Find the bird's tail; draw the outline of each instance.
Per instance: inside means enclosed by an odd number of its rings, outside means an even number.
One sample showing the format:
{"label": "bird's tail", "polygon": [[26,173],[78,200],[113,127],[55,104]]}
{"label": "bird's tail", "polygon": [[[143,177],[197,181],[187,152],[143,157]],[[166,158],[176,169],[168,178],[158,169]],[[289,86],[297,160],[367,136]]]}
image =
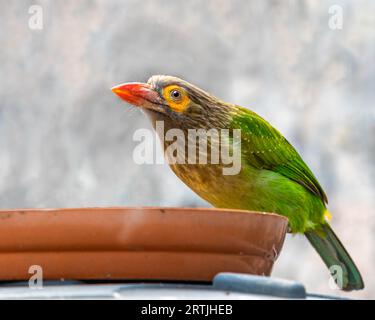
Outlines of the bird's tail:
{"label": "bird's tail", "polygon": [[364,284],[360,272],[339,239],[335,234],[328,222],[325,222],[314,230],[306,232],[305,234],[309,241],[316,250],[330,271],[338,286],[343,290],[347,291],[364,289]]}

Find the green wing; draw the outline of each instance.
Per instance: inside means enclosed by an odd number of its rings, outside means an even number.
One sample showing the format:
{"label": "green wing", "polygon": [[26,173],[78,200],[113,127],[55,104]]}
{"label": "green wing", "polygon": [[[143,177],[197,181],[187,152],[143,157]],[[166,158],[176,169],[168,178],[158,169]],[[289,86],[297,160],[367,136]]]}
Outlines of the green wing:
{"label": "green wing", "polygon": [[236,106],[236,112],[233,117],[232,128],[241,128],[242,146],[242,151],[250,165],[260,169],[265,169],[275,171],[300,184],[322,199],[323,202],[328,203],[327,196],[317,180],[311,171],[291,144],[282,136],[280,132],[273,127],[266,121],[255,113],[247,109]]}

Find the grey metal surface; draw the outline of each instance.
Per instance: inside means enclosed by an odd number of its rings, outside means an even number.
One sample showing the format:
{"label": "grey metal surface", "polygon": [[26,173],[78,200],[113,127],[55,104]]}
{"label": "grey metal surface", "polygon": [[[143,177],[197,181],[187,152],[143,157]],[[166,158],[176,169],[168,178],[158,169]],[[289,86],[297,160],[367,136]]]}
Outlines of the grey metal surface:
{"label": "grey metal surface", "polygon": [[214,290],[208,286],[206,287],[190,285],[159,285],[155,284],[151,285],[134,284],[126,285],[119,284],[113,285],[102,284],[98,285],[94,285],[82,284],[84,285],[64,286],[52,286],[41,289],[31,289],[27,287],[18,287],[0,288],[0,299],[75,299],[101,299],[148,300],[173,300],[177,299],[190,300],[252,300],[275,299],[275,297],[218,290]]}
{"label": "grey metal surface", "polygon": [[190,283],[186,284],[164,283],[126,283],[104,284],[89,284],[81,282],[64,283],[58,284],[58,282],[45,282],[45,286],[41,289],[33,289],[28,287],[26,283],[11,283],[0,285],[0,300],[9,299],[120,299],[129,300],[133,299],[142,300],[173,300],[177,299],[190,300],[261,300],[265,299],[269,300],[276,299],[337,299],[336,297],[313,294],[306,294],[304,286],[301,283],[265,277],[240,274],[226,273],[221,273],[216,276],[212,285],[208,284],[206,285]]}
{"label": "grey metal surface", "polygon": [[306,291],[302,283],[282,279],[278,279],[267,277],[263,277],[246,274],[226,273],[220,273],[213,279],[213,287],[218,290],[223,290],[268,296],[299,299],[306,299]]}

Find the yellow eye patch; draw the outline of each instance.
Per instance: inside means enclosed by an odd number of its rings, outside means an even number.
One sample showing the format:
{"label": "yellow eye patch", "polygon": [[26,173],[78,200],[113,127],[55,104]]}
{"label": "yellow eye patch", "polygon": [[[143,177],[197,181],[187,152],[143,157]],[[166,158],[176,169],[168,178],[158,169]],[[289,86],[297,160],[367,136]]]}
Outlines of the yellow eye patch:
{"label": "yellow eye patch", "polygon": [[182,112],[186,109],[190,102],[190,100],[185,90],[180,87],[176,85],[172,85],[165,87],[163,90],[163,97],[170,107],[172,109],[177,112]]}

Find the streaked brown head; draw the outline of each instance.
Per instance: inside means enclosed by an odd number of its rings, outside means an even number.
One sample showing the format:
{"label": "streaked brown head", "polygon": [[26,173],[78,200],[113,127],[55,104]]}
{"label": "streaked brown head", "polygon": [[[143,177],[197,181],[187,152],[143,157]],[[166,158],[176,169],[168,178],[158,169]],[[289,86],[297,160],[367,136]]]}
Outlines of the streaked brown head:
{"label": "streaked brown head", "polygon": [[160,75],[150,77],[147,83],[126,83],[113,87],[112,91],[125,101],[140,108],[153,120],[163,120],[170,124],[170,127],[185,129],[190,128],[225,128],[228,124],[229,119],[228,115],[231,105],[223,102],[206,92],[196,86],[176,77]]}

